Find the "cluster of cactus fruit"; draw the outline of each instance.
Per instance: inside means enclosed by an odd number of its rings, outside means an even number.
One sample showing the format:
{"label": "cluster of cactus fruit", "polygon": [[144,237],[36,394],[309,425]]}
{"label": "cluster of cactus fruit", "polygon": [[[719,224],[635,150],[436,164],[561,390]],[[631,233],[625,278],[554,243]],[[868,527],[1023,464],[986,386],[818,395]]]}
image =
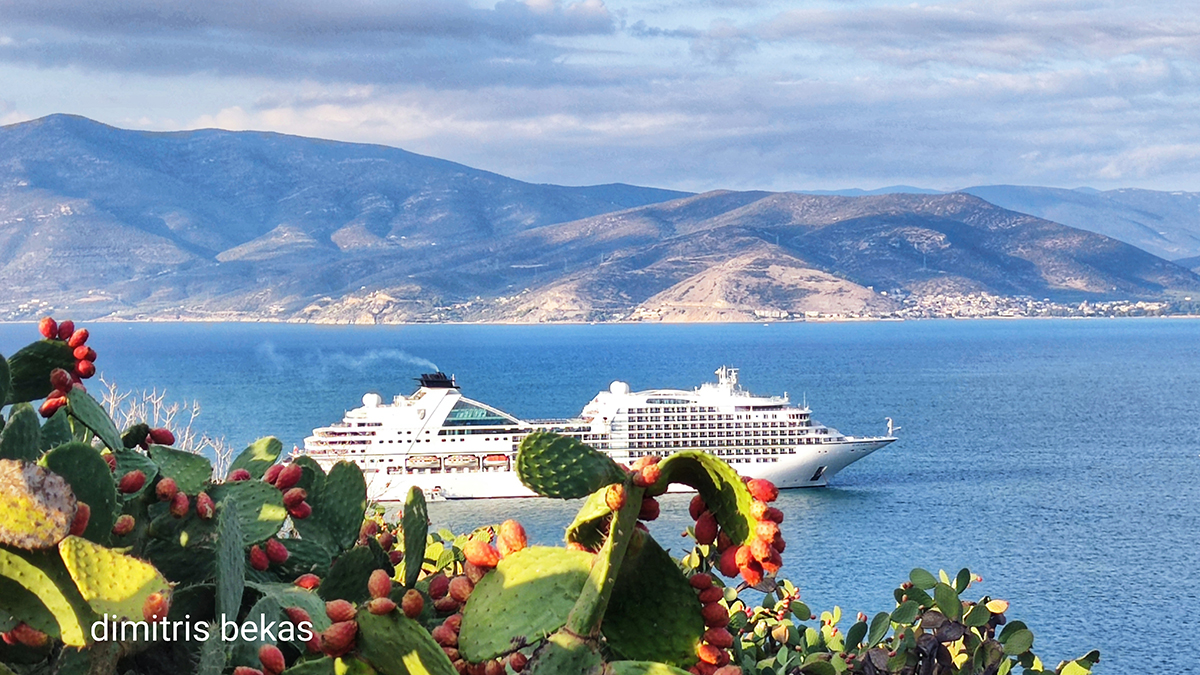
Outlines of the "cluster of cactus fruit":
{"label": "cluster of cactus fruit", "polygon": [[[628,468],[572,438],[536,433],[523,441],[515,466],[523,483],[544,497],[585,500],[560,547],[530,546],[524,528],[513,519],[464,534],[430,532],[423,494],[411,489],[399,523],[368,507],[365,481],[357,465],[341,462],[326,470],[305,456],[280,464],[281,444],[273,438],[258,440],[235,459],[225,477],[215,477],[208,459],[173,448],[170,431],[137,424],[122,433],[80,384],[95,352],[78,352],[88,335],[67,322],[42,321],[44,339],[0,361],[0,401],[12,407],[0,420],[0,675],[43,673],[196,673],[200,675],[502,675],[754,675],[875,673],[968,673],[1049,672],[1032,652],[1032,632],[1005,617],[1007,602],[986,597],[975,603],[959,599],[973,579],[965,570],[952,579],[918,570],[896,593],[896,609],[839,631],[840,611],[813,616],[791,582],[777,578],[785,548],[775,487],[767,481],[742,479],[725,462],[699,451],[641,458]],[[694,548],[677,561],[654,540],[643,523],[659,517],[658,499],[673,483],[693,488]],[[1099,656],[1093,653],[1055,668],[1064,675],[1088,673]],[[163,628],[160,635],[114,633],[119,621]],[[41,424],[30,401],[63,398]],[[209,639],[166,639],[167,627],[181,625]]]}

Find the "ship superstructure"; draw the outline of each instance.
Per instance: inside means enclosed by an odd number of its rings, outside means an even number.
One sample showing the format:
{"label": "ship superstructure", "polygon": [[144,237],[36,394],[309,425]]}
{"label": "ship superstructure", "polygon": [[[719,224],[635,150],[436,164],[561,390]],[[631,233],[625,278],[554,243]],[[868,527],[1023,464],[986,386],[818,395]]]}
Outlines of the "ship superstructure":
{"label": "ship superstructure", "polygon": [[738,369],[723,367],[716,371],[718,380],[691,390],[663,389],[634,392],[619,380],[590,400],[578,418],[559,420],[521,420],[499,409],[463,396],[454,379],[442,373],[422,375],[416,392],[410,396],[399,395],[386,405],[378,394],[365,394],[362,407],[347,412],[340,423],[316,429],[306,440],[303,451],[327,469],[338,461],[353,461],[364,471],[371,500],[401,501],[412,484],[421,487],[429,497],[451,499],[535,496],[519,480],[513,466],[521,439],[536,431],[550,431],[576,437],[627,465],[644,455],[666,456],[682,450],[700,450],[721,457],[744,475],[769,479],[781,488],[822,486],[847,465],[896,440],[895,436],[849,437],[812,419],[809,407],[792,405],[786,396],[754,396],[737,385]]}

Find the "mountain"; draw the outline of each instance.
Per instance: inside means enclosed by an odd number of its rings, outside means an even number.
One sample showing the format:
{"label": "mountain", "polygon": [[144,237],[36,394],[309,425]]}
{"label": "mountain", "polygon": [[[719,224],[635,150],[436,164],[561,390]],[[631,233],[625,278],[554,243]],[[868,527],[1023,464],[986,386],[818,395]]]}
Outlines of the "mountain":
{"label": "mountain", "polygon": [[978,293],[1063,299],[1158,298],[1169,292],[1200,290],[1200,276],[1110,238],[1004,209],[967,194],[892,194],[849,196],[717,191],[698,195],[618,184],[587,187],[536,185],[397,149],[253,132],[200,131],[155,133],[121,130],[78,117],[58,115],[0,128],[0,284],[0,319],[29,319],[51,311],[76,318],[257,319],[334,322],[603,320],[633,316],[671,320],[744,320],[800,313],[882,316],[897,309],[903,296]]}
{"label": "mountain", "polygon": [[796,193],[825,196],[872,196],[890,194],[944,194],[946,191],[935,190],[904,185],[895,185],[881,188],[866,190],[858,188],[831,190],[797,190]]}
{"label": "mountain", "polygon": [[994,185],[967,188],[963,191],[1005,208],[1034,215],[1077,228],[1096,232],[1133,245],[1169,260],[1200,256],[1200,193],[1186,192],[1166,192],[1136,189],[1098,191],[1088,188],[1066,189],[1024,186]]}

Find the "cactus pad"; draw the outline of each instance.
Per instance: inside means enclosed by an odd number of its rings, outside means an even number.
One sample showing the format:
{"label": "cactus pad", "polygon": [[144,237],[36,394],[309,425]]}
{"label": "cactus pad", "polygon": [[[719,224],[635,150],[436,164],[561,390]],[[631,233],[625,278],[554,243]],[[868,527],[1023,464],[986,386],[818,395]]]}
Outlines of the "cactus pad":
{"label": "cactus pad", "polygon": [[526,670],[531,675],[601,675],[603,666],[602,658],[594,645],[576,636],[563,632],[559,632],[550,636],[535,652]]}
{"label": "cactus pad", "polygon": [[686,484],[698,491],[722,529],[736,544],[749,544],[754,538],[753,526],[756,521],[751,514],[753,498],[735,470],[722,460],[701,451],[684,451],[673,454],[659,462],[660,477],[653,491],[665,490],[670,483]]}
{"label": "cactus pad", "polygon": [[215,503],[231,496],[236,503],[243,545],[247,547],[262,542],[278,533],[287,515],[280,492],[270,485],[259,481],[242,481],[212,486],[208,493]]}
{"label": "cactus pad", "polygon": [[585,552],[535,546],[507,556],[477,584],[464,610],[458,646],[466,659],[475,662],[487,660],[541,640],[564,625],[587,580],[594,556]]}
{"label": "cactus pad", "polygon": [[167,581],[151,564],[98,545],[79,537],[69,536],[59,543],[59,551],[66,568],[80,593],[97,615],[114,614],[120,619],[142,620],[142,608],[147,598],[155,592],[169,597],[171,588]]}
{"label": "cactus pad", "polygon": [[[334,552],[348,549],[356,543],[367,505],[367,492],[365,480],[360,468],[355,464],[345,461],[336,463],[324,477],[313,472],[310,485],[305,487],[308,492],[307,502],[312,506],[312,513],[309,518],[293,522],[302,537],[314,539],[330,548]],[[309,478],[309,467],[302,464],[305,470],[301,485]]]}
{"label": "cactus pad", "polygon": [[179,490],[193,496],[204,489],[205,483],[212,478],[212,466],[208,459],[201,455],[159,445],[151,445],[148,451],[149,458],[159,466],[159,475],[175,480]]}
{"label": "cactus pad", "polygon": [[688,675],[686,671],[661,663],[642,661],[617,661],[606,664],[602,675]]}
{"label": "cactus pad", "polygon": [[8,421],[0,435],[0,459],[36,461],[40,455],[39,447],[40,429],[38,414],[31,404],[25,403],[19,403],[12,406]]}
{"label": "cactus pad", "polygon": [[53,340],[42,340],[28,345],[9,357],[7,363],[10,380],[10,387],[4,403],[26,402],[44,398],[53,390],[49,380],[51,371],[55,368],[62,368],[69,371],[73,369],[76,361],[70,348],[65,341]]}
{"label": "cactus pad", "polygon": [[0,543],[26,549],[39,549],[54,546],[68,534],[77,506],[77,501],[66,481],[48,470],[30,463],[11,460],[0,460]]}
{"label": "cactus pad", "polygon": [[282,453],[283,445],[279,440],[273,437],[264,437],[253,442],[236,457],[229,467],[229,472],[241,469],[247,470],[254,479],[261,479],[268,468],[276,462]]}
{"label": "cactus pad", "polygon": [[318,588],[319,595],[326,600],[341,598],[353,602],[363,602],[371,597],[367,586],[369,577],[373,571],[382,567],[374,551],[369,546],[357,546],[338,557],[331,567],[327,576]]}
{"label": "cactus pad", "polygon": [[404,584],[407,589],[415,587],[423,563],[428,531],[428,513],[423,491],[414,485],[409,491],[406,499],[402,518],[405,559],[405,567]]}
{"label": "cactus pad", "polygon": [[441,648],[421,625],[397,611],[384,615],[376,615],[360,610],[356,618],[359,628],[357,643],[360,657],[373,667],[381,675],[456,675],[456,670]]}
{"label": "cactus pad", "polygon": [[[0,408],[7,404],[11,390],[11,383],[10,370],[7,361],[4,356],[0,353]],[[0,420],[0,428],[3,428],[3,422]]]}
{"label": "cactus pad", "polygon": [[236,616],[241,606],[244,589],[245,565],[244,548],[237,503],[233,497],[227,497],[218,503],[217,511],[216,572],[216,616]]}
{"label": "cactus pad", "polygon": [[610,648],[629,659],[662,662],[688,668],[696,662],[696,648],[705,629],[700,603],[695,592],[674,561],[652,537],[646,536],[643,544],[635,553],[631,546],[621,566],[604,619],[602,629]]}
{"label": "cactus pad", "polygon": [[574,438],[547,432],[537,432],[525,437],[520,446],[516,466],[521,481],[526,487],[543,496],[565,499],[582,498],[607,485],[622,481],[626,473],[609,457]]}
{"label": "cactus pad", "polygon": [[38,443],[38,450],[44,452],[74,440],[68,414],[65,409],[60,408],[41,427]]}
{"label": "cactus pad", "polygon": [[82,647],[88,643],[87,627],[97,618],[79,593],[63,566],[57,552],[17,552],[0,547],[0,610],[42,631],[60,638],[67,646]]}
{"label": "cactus pad", "polygon": [[591,550],[597,550],[603,544],[608,524],[612,516],[612,511],[607,504],[604,490],[598,490],[588,497],[572,523],[567,527],[565,539],[569,543],[578,543]]}
{"label": "cactus pad", "polygon": [[121,503],[108,466],[97,450],[88,445],[80,443],[69,443],[55,448],[43,456],[39,464],[66,480],[78,500],[87,504],[92,509],[88,525],[82,536],[97,543],[106,544],[112,539],[111,530],[116,520]]}
{"label": "cactus pad", "polygon": [[110,449],[115,452],[125,448],[117,429],[111,418],[99,403],[81,388],[76,387],[67,393],[68,404],[67,408],[71,416],[88,428]]}
{"label": "cactus pad", "polygon": [[[250,582],[246,585],[252,592],[256,592],[264,597],[270,597],[276,600],[282,608],[298,607],[304,610],[309,614],[313,624],[313,632],[320,632],[332,625],[325,612],[325,601],[315,593],[298,587],[291,583],[258,583]],[[302,649],[304,645],[297,643],[297,647]]]}

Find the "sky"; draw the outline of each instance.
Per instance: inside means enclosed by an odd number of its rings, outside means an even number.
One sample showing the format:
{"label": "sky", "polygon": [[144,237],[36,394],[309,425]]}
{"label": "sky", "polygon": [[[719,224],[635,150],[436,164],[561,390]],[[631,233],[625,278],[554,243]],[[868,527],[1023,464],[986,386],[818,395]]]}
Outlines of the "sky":
{"label": "sky", "polygon": [[0,0],[0,125],[57,113],[78,114],[120,127],[150,130],[251,129],[395,146],[529,181],[574,185],[620,182],[688,190],[873,188],[897,184],[943,189],[998,183],[1101,188],[1200,190],[1200,6],[1190,3],[1027,0],[912,2],[829,0],[815,2],[563,0],[418,0]]}

